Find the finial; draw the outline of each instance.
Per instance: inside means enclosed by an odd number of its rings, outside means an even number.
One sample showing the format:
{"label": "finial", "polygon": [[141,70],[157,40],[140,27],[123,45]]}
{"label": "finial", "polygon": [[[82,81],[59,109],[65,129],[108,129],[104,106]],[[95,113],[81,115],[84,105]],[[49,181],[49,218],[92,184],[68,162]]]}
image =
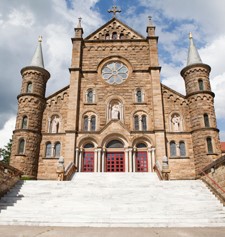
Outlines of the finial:
{"label": "finial", "polygon": [[149,26],[152,26],[153,25],[152,20],[152,16],[148,16],[149,22]]}
{"label": "finial", "polygon": [[81,26],[81,22],[82,18],[80,17],[77,19],[79,20],[77,28],[83,28]]}
{"label": "finial", "polygon": [[191,31],[189,34],[189,39],[192,39],[193,38],[192,33]]}
{"label": "finial", "polygon": [[116,17],[116,13],[120,13],[121,11],[121,9],[120,8],[116,6],[116,1],[114,0],[114,2],[113,0],[114,4],[111,10],[110,8],[108,11],[108,13],[113,13],[113,17]]}
{"label": "finial", "polygon": [[38,42],[42,42],[42,36],[40,36],[39,35]]}

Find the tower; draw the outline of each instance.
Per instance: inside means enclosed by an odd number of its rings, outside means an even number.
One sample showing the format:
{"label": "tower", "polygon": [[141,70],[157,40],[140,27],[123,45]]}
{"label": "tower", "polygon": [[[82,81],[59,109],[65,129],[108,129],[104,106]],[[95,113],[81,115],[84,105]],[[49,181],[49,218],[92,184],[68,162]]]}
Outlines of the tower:
{"label": "tower", "polygon": [[45,97],[46,84],[50,76],[49,72],[44,68],[43,56],[42,51],[42,45],[41,47],[42,38],[40,37],[38,41],[38,45],[30,65],[26,67],[22,68],[21,72],[22,78],[22,84],[21,91],[17,98],[18,100],[18,110],[15,129],[13,133],[13,138],[11,158],[10,161],[11,165],[15,167],[24,172],[24,175],[34,179],[37,177],[38,163],[40,147],[41,137],[42,137],[41,132],[43,113],[46,104]]}
{"label": "tower", "polygon": [[211,69],[208,65],[203,63],[196,48],[194,44],[192,36],[190,32],[190,43],[187,62],[187,65],[181,72],[182,77],[184,78],[186,90],[186,97],[188,102],[189,108],[191,129],[193,146],[193,151],[195,159],[195,170],[197,174],[203,168],[221,155],[220,146],[219,135],[219,131],[217,128],[215,112],[214,107],[214,94],[211,90],[209,76]]}

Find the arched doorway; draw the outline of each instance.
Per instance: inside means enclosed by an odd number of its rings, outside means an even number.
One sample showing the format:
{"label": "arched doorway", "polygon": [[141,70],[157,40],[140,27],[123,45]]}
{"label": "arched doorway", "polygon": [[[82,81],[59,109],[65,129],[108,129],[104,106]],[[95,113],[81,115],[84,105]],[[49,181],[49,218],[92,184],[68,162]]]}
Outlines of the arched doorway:
{"label": "arched doorway", "polygon": [[82,168],[82,172],[94,172],[94,144],[92,143],[88,143],[84,146],[83,161]]}
{"label": "arched doorway", "polygon": [[136,166],[136,172],[148,172],[148,160],[147,151],[147,147],[145,143],[138,143],[136,147],[137,147],[136,156],[136,162],[135,160]]}
{"label": "arched doorway", "polygon": [[125,162],[124,149],[124,145],[121,141],[117,140],[111,140],[106,146],[107,150],[105,159],[105,172],[124,172],[125,170]]}

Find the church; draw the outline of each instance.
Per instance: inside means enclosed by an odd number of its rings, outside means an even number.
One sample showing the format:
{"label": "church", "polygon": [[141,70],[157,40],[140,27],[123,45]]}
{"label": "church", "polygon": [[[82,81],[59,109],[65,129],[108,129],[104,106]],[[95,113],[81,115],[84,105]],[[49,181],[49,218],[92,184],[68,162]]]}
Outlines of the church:
{"label": "church", "polygon": [[74,164],[77,172],[155,172],[156,165],[161,166],[166,156],[170,171],[170,179],[195,179],[201,169],[221,156],[221,151],[214,107],[214,94],[211,90],[210,83],[210,66],[203,63],[195,45],[191,33],[189,39],[190,43],[187,60],[187,65],[180,73],[185,83],[186,94],[183,95],[162,84],[160,80],[160,73],[161,69],[158,58],[158,38],[155,34],[155,27],[150,19],[145,31],[147,35],[143,36],[120,20],[116,16],[117,9],[113,8],[113,18],[85,38],[80,17],[72,41],[72,58],[70,68],[70,82],[68,86],[47,97],[45,93],[47,82],[50,78],[50,73],[44,67],[44,63],[40,38],[31,64],[21,69],[22,81],[21,91],[18,97],[18,110],[15,129],[13,133],[13,140],[11,158],[11,165],[23,171],[25,175],[35,179],[57,179],[56,167],[61,158],[66,168]]}

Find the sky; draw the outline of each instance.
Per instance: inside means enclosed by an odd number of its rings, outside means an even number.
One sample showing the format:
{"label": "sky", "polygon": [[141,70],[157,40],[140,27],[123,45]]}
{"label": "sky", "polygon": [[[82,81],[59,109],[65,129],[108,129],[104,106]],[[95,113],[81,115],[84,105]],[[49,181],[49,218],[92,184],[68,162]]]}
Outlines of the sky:
{"label": "sky", "polygon": [[112,15],[107,12],[115,2],[123,11],[116,17],[146,37],[146,28],[148,21],[148,16],[152,16],[153,22],[156,27],[156,34],[159,38],[159,60],[162,67],[161,76],[162,83],[185,95],[184,82],[179,72],[186,66],[189,42],[188,35],[192,32],[195,44],[203,62],[212,67],[210,78],[212,90],[215,94],[215,108],[221,141],[225,141],[225,65],[225,29],[224,25],[225,7],[225,1],[217,0],[119,0],[52,0],[0,0],[0,96],[0,148],[7,144],[15,127],[15,122],[17,110],[17,96],[20,92],[22,78],[19,70],[29,65],[37,45],[39,35],[43,35],[43,49],[45,68],[50,72],[51,77],[47,85],[46,97],[69,84],[69,71],[72,49],[71,39],[74,35],[74,29],[77,25],[79,17],[82,17],[82,25],[85,37],[110,20]]}

